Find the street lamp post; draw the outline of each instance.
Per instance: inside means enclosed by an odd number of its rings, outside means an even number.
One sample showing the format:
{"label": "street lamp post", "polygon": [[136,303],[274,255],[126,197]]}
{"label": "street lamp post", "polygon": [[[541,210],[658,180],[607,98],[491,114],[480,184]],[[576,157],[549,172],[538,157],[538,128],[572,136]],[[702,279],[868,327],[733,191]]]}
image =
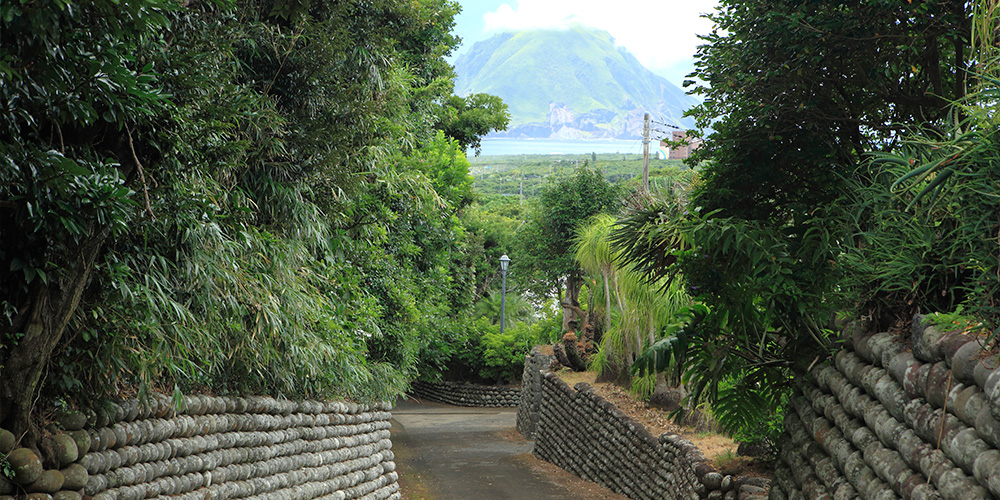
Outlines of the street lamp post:
{"label": "street lamp post", "polygon": [[510,260],[508,256],[505,253],[500,259],[500,263],[502,274],[502,284],[501,307],[500,330],[500,334],[504,333],[505,327],[505,304],[506,282],[506,276],[508,267]]}

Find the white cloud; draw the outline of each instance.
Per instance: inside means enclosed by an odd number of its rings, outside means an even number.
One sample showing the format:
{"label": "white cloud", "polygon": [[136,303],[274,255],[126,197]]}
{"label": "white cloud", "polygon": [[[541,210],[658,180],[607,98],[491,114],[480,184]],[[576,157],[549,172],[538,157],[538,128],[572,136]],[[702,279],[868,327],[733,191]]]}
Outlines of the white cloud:
{"label": "white cloud", "polygon": [[485,28],[487,32],[540,28],[564,28],[577,23],[608,31],[620,45],[632,52],[640,62],[657,72],[670,73],[672,67],[689,64],[700,42],[696,34],[707,34],[711,29],[711,23],[699,15],[714,10],[718,0],[513,0],[484,15]]}

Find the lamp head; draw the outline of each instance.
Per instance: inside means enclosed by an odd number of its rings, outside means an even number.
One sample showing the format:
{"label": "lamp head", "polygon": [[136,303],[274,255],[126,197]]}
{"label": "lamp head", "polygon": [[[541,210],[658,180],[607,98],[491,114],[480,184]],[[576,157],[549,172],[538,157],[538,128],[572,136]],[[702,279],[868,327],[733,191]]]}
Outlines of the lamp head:
{"label": "lamp head", "polygon": [[507,271],[510,260],[510,259],[505,253],[500,259],[500,263],[501,269],[504,273]]}

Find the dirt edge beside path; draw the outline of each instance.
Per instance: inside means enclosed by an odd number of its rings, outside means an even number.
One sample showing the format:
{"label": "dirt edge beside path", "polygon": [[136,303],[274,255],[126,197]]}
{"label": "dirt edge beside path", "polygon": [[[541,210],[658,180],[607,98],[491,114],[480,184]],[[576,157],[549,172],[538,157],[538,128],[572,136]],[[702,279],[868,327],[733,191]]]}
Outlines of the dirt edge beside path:
{"label": "dirt edge beside path", "polygon": [[658,436],[665,432],[678,434],[696,446],[704,455],[709,462],[714,462],[723,455],[735,456],[738,443],[726,436],[716,433],[698,432],[678,425],[670,420],[668,412],[652,406],[636,397],[620,386],[607,382],[596,382],[596,373],[588,371],[584,372],[575,372],[564,369],[555,374],[572,387],[581,382],[585,382],[594,388],[597,394],[615,405],[624,413],[637,422],[642,423],[653,436]]}

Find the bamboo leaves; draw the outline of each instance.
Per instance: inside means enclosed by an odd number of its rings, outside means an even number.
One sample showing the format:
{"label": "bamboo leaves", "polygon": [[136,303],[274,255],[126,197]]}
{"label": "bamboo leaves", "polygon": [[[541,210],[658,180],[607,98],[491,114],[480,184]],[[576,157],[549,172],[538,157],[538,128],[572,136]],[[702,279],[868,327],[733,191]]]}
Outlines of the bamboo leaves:
{"label": "bamboo leaves", "polygon": [[[464,233],[456,213],[472,199],[463,151],[451,138],[431,130],[443,97],[450,94],[452,73],[443,57],[458,40],[447,34],[458,6],[448,2],[312,2],[286,11],[259,4],[148,2],[82,4],[66,10],[57,3],[0,6],[0,100],[9,104],[0,114],[0,296],[8,326],[1,328],[0,367],[4,366],[31,303],[30,288],[60,280],[77,265],[75,247],[106,230],[112,237],[100,249],[92,280],[81,274],[82,303],[67,331],[72,331],[54,354],[51,379],[63,389],[87,389],[99,394],[127,385],[190,388],[210,386],[217,391],[383,398],[400,392],[413,374],[417,345],[441,318],[452,319],[464,304],[459,274]],[[424,159],[437,163],[418,169]]]}

